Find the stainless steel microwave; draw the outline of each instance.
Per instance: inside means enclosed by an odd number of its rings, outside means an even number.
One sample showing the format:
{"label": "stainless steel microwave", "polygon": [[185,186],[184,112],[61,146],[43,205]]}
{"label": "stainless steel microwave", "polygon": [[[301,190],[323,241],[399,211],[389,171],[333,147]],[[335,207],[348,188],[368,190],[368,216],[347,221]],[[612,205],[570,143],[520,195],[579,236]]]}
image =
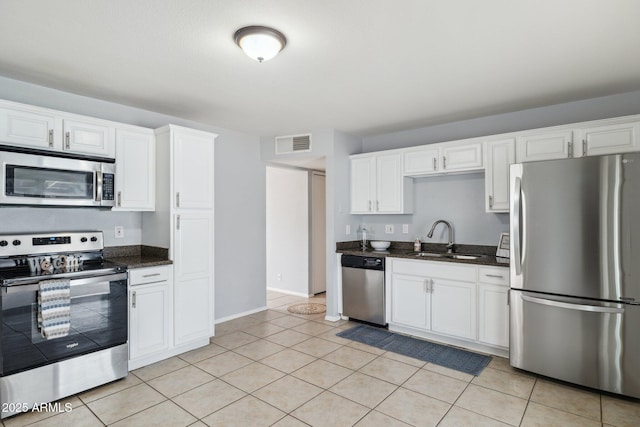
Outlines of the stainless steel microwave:
{"label": "stainless steel microwave", "polygon": [[110,207],[114,206],[115,161],[113,159],[77,158],[60,157],[47,153],[17,150],[0,150],[0,163],[1,167],[0,186],[0,205],[34,205],[67,206]]}

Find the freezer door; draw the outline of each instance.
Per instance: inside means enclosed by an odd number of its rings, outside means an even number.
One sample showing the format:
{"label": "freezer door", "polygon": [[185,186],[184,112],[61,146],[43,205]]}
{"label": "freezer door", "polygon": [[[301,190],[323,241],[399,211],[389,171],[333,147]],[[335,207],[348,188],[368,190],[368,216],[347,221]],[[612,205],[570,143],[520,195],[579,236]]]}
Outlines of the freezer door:
{"label": "freezer door", "polygon": [[640,335],[636,332],[640,321],[640,306],[553,296],[512,290],[510,294],[510,362],[512,366],[539,374],[582,385],[634,397],[640,398]]}
{"label": "freezer door", "polygon": [[511,286],[518,289],[562,295],[619,301],[640,301],[640,231],[640,152],[618,155],[598,156],[575,159],[527,163],[512,165],[510,177],[511,189]]}

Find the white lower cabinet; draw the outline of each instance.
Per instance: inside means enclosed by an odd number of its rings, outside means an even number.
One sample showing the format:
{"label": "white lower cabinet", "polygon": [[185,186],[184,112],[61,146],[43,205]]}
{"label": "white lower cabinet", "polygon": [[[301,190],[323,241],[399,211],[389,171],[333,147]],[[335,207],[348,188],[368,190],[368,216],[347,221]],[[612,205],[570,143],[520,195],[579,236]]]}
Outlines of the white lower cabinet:
{"label": "white lower cabinet", "polygon": [[389,314],[389,329],[438,341],[505,356],[508,348],[508,311],[506,295],[508,291],[508,269],[503,267],[490,267],[433,261],[387,258]]}

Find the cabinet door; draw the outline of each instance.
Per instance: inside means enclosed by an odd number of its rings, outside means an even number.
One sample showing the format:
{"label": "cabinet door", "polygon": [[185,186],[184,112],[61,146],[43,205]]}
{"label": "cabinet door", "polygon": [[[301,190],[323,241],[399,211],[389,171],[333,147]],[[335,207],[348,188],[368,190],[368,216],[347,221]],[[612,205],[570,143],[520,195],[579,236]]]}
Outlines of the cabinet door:
{"label": "cabinet door", "polygon": [[114,158],[115,156],[115,128],[104,125],[94,123],[75,120],[65,120],[63,122],[64,142],[63,149],[70,152],[89,155],[93,155]]}
{"label": "cabinet door", "polygon": [[212,263],[213,247],[213,216],[207,213],[184,213],[175,215],[175,227],[173,251],[175,276],[174,287],[174,306],[175,310],[174,331],[174,345],[180,345],[195,339],[211,337],[213,329],[213,267]]}
{"label": "cabinet door", "polygon": [[355,214],[372,213],[374,209],[373,205],[375,197],[375,172],[376,160],[374,156],[370,157],[351,159],[351,179],[350,183],[351,197],[351,213]]}
{"label": "cabinet door", "polygon": [[403,154],[403,175],[408,176],[418,176],[428,174],[437,173],[439,168],[440,148],[438,147],[428,147],[422,149],[405,151]]}
{"label": "cabinet door", "polygon": [[572,137],[573,132],[570,130],[549,133],[519,136],[516,143],[516,159],[518,163],[532,161],[559,159],[568,158],[572,157],[573,147]]}
{"label": "cabinet door", "polygon": [[508,347],[509,333],[508,319],[509,313],[507,301],[508,295],[508,287],[498,285],[481,283],[478,285],[479,299],[479,341],[492,345]]}
{"label": "cabinet door", "polygon": [[391,295],[391,323],[404,325],[426,330],[430,329],[430,321],[427,310],[430,304],[430,295],[427,291],[427,283],[428,279],[420,276],[416,276],[397,274],[392,274]]}
{"label": "cabinet door", "polygon": [[636,151],[640,149],[640,122],[629,122],[631,123],[614,124],[602,126],[583,128],[579,130],[579,138],[582,142],[582,155],[596,155],[612,154],[632,151]]}
{"label": "cabinet door", "polygon": [[113,210],[144,211],[153,211],[155,207],[155,143],[153,134],[140,132],[127,131],[118,129],[116,133],[116,175],[115,179],[116,195],[116,206]]}
{"label": "cabinet door", "polygon": [[168,280],[152,284],[130,287],[129,357],[130,360],[168,349],[171,345],[172,302],[170,286]]}
{"label": "cabinet door", "polygon": [[401,167],[402,160],[400,154],[394,154],[390,155],[379,155],[376,159],[376,188],[375,211],[378,213],[403,213],[403,194],[402,181],[403,179]]}
{"label": "cabinet door", "polygon": [[485,157],[485,180],[486,212],[509,212],[509,166],[515,162],[515,140],[511,138],[504,140],[486,142]]}
{"label": "cabinet door", "polygon": [[482,143],[480,142],[456,146],[449,146],[449,143],[442,146],[442,170],[445,172],[482,169]]}
{"label": "cabinet door", "polygon": [[0,109],[0,141],[17,145],[50,150],[61,148],[61,120],[50,114],[32,112],[28,111],[8,109]]}
{"label": "cabinet door", "polygon": [[476,340],[476,284],[442,279],[430,279],[431,299],[431,327],[432,331],[463,338]]}
{"label": "cabinet door", "polygon": [[203,133],[190,132],[183,130],[173,130],[173,165],[175,196],[173,202],[175,208],[194,209],[212,209],[214,197],[214,177],[213,173],[214,157],[214,136]]}

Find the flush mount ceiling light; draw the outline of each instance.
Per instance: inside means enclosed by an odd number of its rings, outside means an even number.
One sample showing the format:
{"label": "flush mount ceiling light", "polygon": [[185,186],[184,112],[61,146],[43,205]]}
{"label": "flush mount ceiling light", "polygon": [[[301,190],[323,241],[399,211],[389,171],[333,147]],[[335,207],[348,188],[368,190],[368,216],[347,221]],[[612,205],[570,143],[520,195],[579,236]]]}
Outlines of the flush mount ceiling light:
{"label": "flush mount ceiling light", "polygon": [[237,30],[234,35],[234,39],[237,45],[251,58],[260,62],[266,61],[276,56],[286,45],[286,37],[280,32],[271,28],[263,26],[248,26]]}

